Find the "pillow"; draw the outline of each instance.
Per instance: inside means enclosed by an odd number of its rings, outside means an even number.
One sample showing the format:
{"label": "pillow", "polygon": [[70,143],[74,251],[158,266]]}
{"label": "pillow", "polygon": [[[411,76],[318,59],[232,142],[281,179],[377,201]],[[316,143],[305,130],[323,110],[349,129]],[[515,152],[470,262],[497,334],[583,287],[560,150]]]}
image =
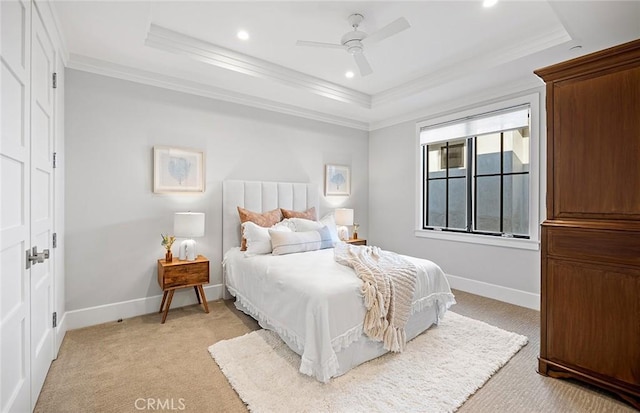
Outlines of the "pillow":
{"label": "pillow", "polygon": [[297,231],[296,230],[295,220],[298,220],[302,218],[286,218],[281,221],[280,224],[286,226],[293,232]]}
{"label": "pillow", "polygon": [[281,208],[282,213],[285,218],[302,218],[315,221],[317,219],[317,215],[315,209],[315,207],[311,207],[305,211],[297,211],[289,210]]}
{"label": "pillow", "polygon": [[[262,227],[270,227],[274,225],[282,220],[282,213],[279,208],[267,212],[261,213],[254,212],[237,206],[241,224],[249,221],[254,223]],[[241,250],[244,251],[246,250],[246,241],[244,237],[242,237]]]}
{"label": "pillow", "polygon": [[335,222],[335,218],[333,214],[334,213],[330,213],[321,218],[319,222],[326,226],[329,230],[331,235],[331,237],[334,242],[334,244],[340,241],[338,234],[337,227]]}
{"label": "pillow", "polygon": [[328,248],[333,248],[333,242],[328,228],[323,227],[317,230],[298,232],[286,232],[269,229],[269,233],[273,249],[273,255],[279,255],[302,252],[310,251]]}
{"label": "pillow", "polygon": [[290,218],[286,220],[292,225],[295,232],[302,232],[316,230],[321,228],[325,225],[318,221],[301,218]]}
{"label": "pillow", "polygon": [[335,221],[333,214],[327,214],[319,221],[314,221],[306,219],[298,218],[293,218],[287,219],[283,222],[287,221],[287,225],[294,231],[298,232],[316,230],[325,226],[327,227],[330,233],[332,239],[334,243],[339,242],[339,238],[337,232]]}
{"label": "pillow", "polygon": [[268,254],[272,252],[271,238],[269,234],[269,230],[291,232],[293,231],[285,225],[279,223],[269,228],[262,227],[250,221],[248,221],[242,224],[242,230],[243,236],[246,241],[246,247],[245,256],[251,256],[263,254]]}

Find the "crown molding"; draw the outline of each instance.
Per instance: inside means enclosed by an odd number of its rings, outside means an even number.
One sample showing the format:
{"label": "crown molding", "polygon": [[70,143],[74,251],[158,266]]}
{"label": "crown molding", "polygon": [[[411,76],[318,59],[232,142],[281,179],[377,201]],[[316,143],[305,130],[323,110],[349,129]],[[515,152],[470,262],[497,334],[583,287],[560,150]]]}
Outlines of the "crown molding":
{"label": "crown molding", "polygon": [[366,108],[371,108],[371,96],[282,66],[221,47],[214,44],[167,29],[151,23],[145,42],[146,46],[187,56],[193,59],[223,68],[259,78],[273,80],[291,86],[297,87],[312,93],[342,102],[353,104]]}
{"label": "crown molding", "polygon": [[437,117],[452,111],[461,111],[465,109],[463,108],[476,106],[482,103],[489,103],[506,100],[513,96],[533,92],[539,92],[544,89],[544,83],[541,83],[540,79],[532,76],[531,78],[525,78],[497,87],[493,87],[471,95],[466,95],[462,97],[445,102],[440,102],[416,111],[370,123],[369,132],[407,122],[418,122],[426,120],[430,118]]}
{"label": "crown molding", "polygon": [[541,51],[546,49],[573,40],[564,27],[560,26],[534,37],[513,47],[502,48],[492,53],[472,57],[461,61],[448,63],[436,71],[400,85],[386,90],[372,96],[372,107],[378,107],[416,94],[429,88],[441,85],[455,79],[470,75],[479,70],[492,68]]}
{"label": "crown molding", "polygon": [[331,115],[269,100],[231,91],[196,82],[121,65],[76,54],[70,54],[68,64],[69,68],[75,69],[162,88],[252,107],[299,117],[365,131],[369,131],[369,123]]}
{"label": "crown molding", "polygon": [[183,79],[134,68],[76,54],[71,54],[69,58],[68,67],[74,69],[134,82],[190,94],[285,114],[369,132],[409,121],[417,121],[463,107],[502,98],[506,96],[543,87],[538,78],[524,79],[518,82],[512,82],[499,88],[493,88],[444,103],[438,103],[412,112],[370,123],[331,115],[298,107],[235,92]]}
{"label": "crown molding", "polygon": [[[151,24],[144,45],[189,56],[194,59],[256,77],[273,80],[339,101],[354,104],[368,108],[377,107],[423,92],[428,89],[474,73],[480,68],[488,69],[572,40],[566,30],[561,26],[532,38],[528,42],[512,47],[502,48],[493,53],[469,58],[462,61],[447,64],[437,71],[371,96],[269,62],[236,52]],[[423,107],[419,110],[371,122],[367,122],[328,114],[175,77],[138,69],[71,53],[68,64],[71,68],[229,102],[366,131],[371,131],[465,106],[472,102],[486,101],[541,86],[537,78],[524,79],[447,102]]]}

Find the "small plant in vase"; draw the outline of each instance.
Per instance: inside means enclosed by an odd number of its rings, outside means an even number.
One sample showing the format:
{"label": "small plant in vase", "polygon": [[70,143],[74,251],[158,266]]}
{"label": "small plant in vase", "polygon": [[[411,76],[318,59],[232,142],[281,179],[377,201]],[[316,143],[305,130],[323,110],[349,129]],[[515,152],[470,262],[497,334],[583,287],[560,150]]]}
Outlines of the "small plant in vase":
{"label": "small plant in vase", "polygon": [[164,246],[166,250],[165,259],[166,262],[172,262],[172,258],[173,258],[171,249],[173,244],[175,241],[175,236],[161,234],[162,240],[161,245]]}

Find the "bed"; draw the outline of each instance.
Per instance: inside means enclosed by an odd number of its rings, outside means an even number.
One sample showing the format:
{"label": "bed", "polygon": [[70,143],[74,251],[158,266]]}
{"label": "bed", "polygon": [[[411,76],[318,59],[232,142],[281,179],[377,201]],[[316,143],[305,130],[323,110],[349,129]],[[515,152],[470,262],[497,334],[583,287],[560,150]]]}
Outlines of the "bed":
{"label": "bed", "polygon": [[[319,189],[315,184],[269,182],[225,181],[223,185],[223,277],[226,297],[233,296],[237,308],[255,318],[263,328],[275,331],[290,348],[301,356],[300,372],[325,382],[348,371],[358,365],[386,353],[381,342],[373,341],[363,334],[363,321],[366,313],[361,292],[362,281],[356,276],[354,270],[335,261],[333,248],[281,255],[264,254],[247,257],[240,249],[240,222],[237,207],[257,212],[269,211],[279,207],[300,212],[314,206],[318,210]],[[418,274],[415,291],[411,304],[411,314],[405,327],[406,339],[410,340],[438,322],[455,301],[443,272],[435,263],[427,260],[403,256],[416,266]]]}

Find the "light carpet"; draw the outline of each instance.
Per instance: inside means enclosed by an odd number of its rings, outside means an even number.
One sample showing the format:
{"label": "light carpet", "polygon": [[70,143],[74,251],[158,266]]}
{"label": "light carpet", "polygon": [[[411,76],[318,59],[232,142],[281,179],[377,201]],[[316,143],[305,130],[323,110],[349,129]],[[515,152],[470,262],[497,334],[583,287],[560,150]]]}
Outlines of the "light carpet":
{"label": "light carpet", "polygon": [[344,375],[323,384],[310,377],[299,373],[300,356],[290,350],[275,333],[265,330],[256,331],[233,339],[221,341],[209,347],[209,351],[234,389],[252,412],[432,412],[454,412],[501,367],[527,343],[528,338],[448,311],[439,326],[434,326],[408,343],[405,352],[397,354],[390,353],[359,366]]}

